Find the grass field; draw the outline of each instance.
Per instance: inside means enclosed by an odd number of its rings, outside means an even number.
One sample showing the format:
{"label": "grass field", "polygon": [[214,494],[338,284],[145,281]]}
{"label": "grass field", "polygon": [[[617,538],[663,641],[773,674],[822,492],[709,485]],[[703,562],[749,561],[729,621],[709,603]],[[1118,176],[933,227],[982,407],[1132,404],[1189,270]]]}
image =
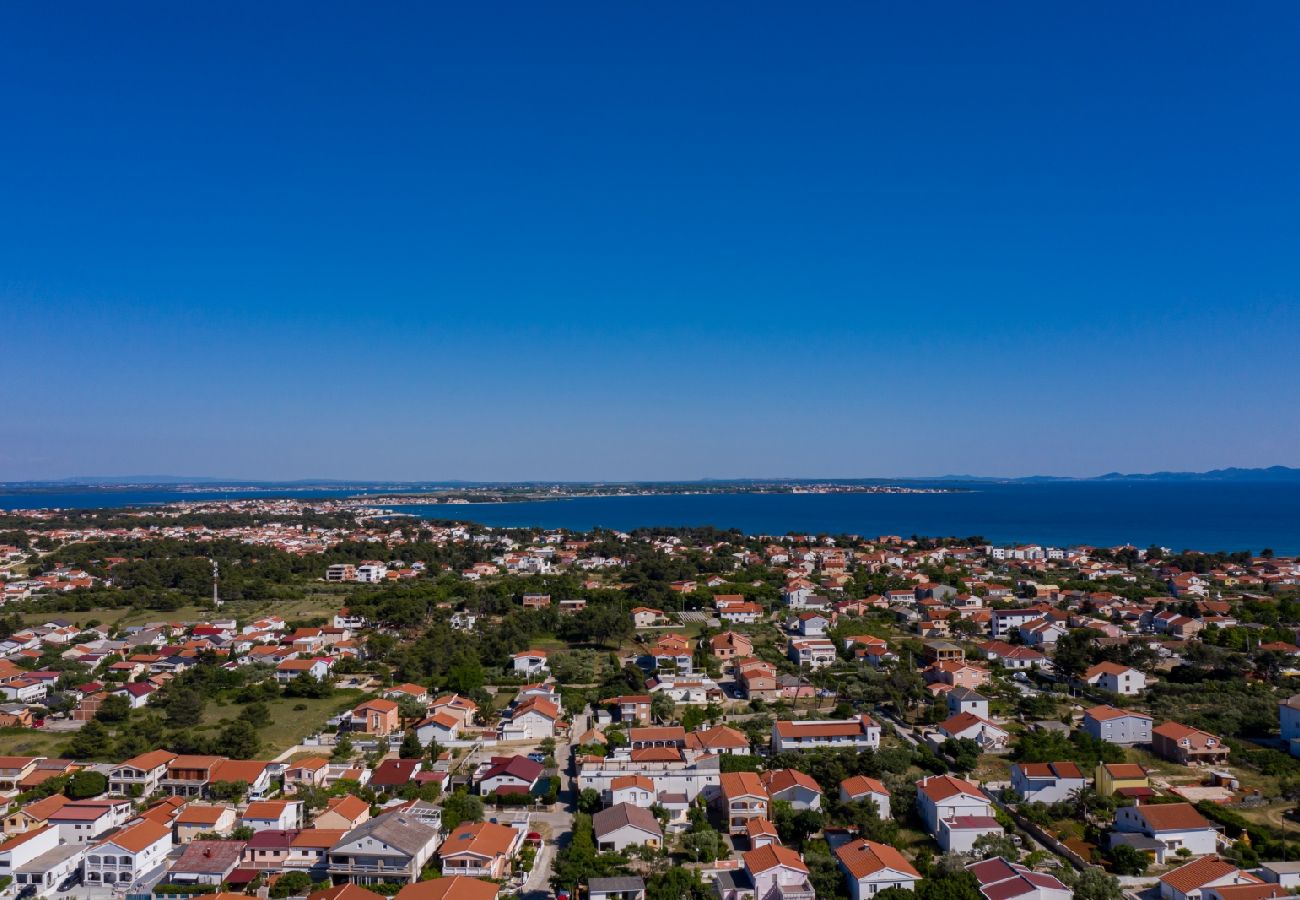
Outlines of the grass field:
{"label": "grass field", "polygon": [[124,627],[143,625],[150,622],[195,622],[210,619],[218,615],[244,621],[267,615],[278,615],[288,620],[307,619],[332,616],[345,604],[346,596],[339,594],[314,593],[302,599],[262,601],[233,601],[224,604],[217,614],[205,607],[184,606],[172,611],[134,610],[127,608],[103,608],[82,612],[19,612],[25,625],[39,625],[54,619],[67,620],[80,628],[92,621]]}
{"label": "grass field", "polygon": [[59,757],[63,748],[74,738],[76,732],[49,732],[42,729],[10,728],[1,728],[0,733],[0,755]]}
{"label": "grass field", "polygon": [[[264,745],[264,752],[273,755],[298,744],[307,736],[320,730],[328,718],[355,705],[367,694],[359,689],[340,689],[331,697],[322,699],[282,698],[267,702],[271,718],[270,724],[258,730]],[[204,711],[201,728],[218,728],[223,721],[237,719],[242,711],[243,705],[209,703]]]}

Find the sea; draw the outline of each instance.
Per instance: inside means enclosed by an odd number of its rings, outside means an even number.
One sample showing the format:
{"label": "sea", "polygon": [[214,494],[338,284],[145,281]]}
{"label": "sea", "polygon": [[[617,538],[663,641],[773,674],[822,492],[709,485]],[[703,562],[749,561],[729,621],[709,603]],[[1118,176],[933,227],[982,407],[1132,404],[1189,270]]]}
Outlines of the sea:
{"label": "sea", "polygon": [[[589,497],[521,502],[387,506],[394,511],[424,518],[470,521],[497,527],[522,526],[584,530],[598,526],[622,530],[660,526],[713,526],[757,535],[814,534],[981,536],[995,543],[1035,543],[1054,546],[1126,544],[1209,551],[1260,551],[1269,547],[1280,555],[1300,554],[1300,483],[1126,482],[976,482],[946,493],[717,493]],[[270,497],[323,498],[364,497],[366,492],[327,489],[259,490],[95,489],[79,488],[33,492],[0,489],[0,509],[144,506],[178,501]],[[917,487],[955,487],[951,484],[913,484]]]}

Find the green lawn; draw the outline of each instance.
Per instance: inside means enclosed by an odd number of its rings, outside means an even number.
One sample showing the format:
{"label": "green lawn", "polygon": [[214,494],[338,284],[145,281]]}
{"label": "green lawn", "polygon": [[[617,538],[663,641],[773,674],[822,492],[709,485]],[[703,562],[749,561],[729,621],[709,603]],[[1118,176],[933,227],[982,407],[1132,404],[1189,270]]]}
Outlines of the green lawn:
{"label": "green lawn", "polygon": [[51,732],[41,729],[11,728],[0,728],[0,755],[59,757],[63,748],[75,737],[75,732]]}
{"label": "green lawn", "polygon": [[302,599],[261,601],[234,601],[225,603],[217,613],[203,607],[189,605],[170,611],[146,610],[134,610],[127,608],[100,608],[82,612],[19,612],[25,625],[39,625],[54,619],[63,619],[83,628],[91,621],[124,627],[143,625],[150,622],[196,622],[209,620],[217,616],[234,618],[245,621],[268,615],[278,615],[288,620],[330,617],[345,605],[346,597],[342,595],[314,593]]}
{"label": "green lawn", "polygon": [[[357,704],[367,693],[357,689],[341,689],[335,691],[334,696],[322,699],[282,698],[268,702],[272,722],[258,731],[264,744],[264,754],[273,755],[298,744],[307,736],[320,730],[328,718]],[[243,705],[208,703],[200,727],[216,727],[225,720],[239,718]]]}

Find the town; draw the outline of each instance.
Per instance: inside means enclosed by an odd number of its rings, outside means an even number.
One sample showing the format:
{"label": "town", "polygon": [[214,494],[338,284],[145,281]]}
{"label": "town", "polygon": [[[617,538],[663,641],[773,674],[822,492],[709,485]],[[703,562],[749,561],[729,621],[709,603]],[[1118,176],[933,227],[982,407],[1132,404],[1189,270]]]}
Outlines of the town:
{"label": "town", "polygon": [[923,900],[1271,900],[1300,889],[1300,848],[1290,838],[1300,784],[1300,561],[1275,554],[1130,547],[998,545],[973,536],[752,535],[706,528],[571,532],[396,517],[372,504],[285,499],[188,502],[119,510],[20,510],[0,514],[0,789],[5,795],[0,881],[3,896],[339,900],[525,898],[792,900],[918,896]]}

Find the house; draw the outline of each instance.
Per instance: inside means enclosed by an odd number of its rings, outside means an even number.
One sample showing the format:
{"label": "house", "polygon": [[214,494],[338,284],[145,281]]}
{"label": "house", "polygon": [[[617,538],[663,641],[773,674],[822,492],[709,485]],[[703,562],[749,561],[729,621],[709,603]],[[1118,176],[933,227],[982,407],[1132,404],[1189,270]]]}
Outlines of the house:
{"label": "house", "polygon": [[701,729],[686,735],[685,746],[688,749],[717,754],[749,755],[751,750],[748,738],[744,733],[725,725],[719,725],[706,729]]}
{"label": "house", "polygon": [[12,873],[20,894],[35,888],[39,895],[51,896],[61,885],[70,884],[80,877],[87,849],[84,845],[62,844],[15,868]]}
{"label": "house", "polygon": [[1107,705],[1100,705],[1085,711],[1082,726],[1083,730],[1096,739],[1124,746],[1151,742],[1151,732],[1152,720],[1151,716],[1138,712],[1120,709]]}
{"label": "house", "polygon": [[1261,863],[1258,873],[1267,882],[1279,885],[1284,889],[1294,893],[1300,885],[1300,861],[1283,861]]}
{"label": "house", "polygon": [[318,787],[323,786],[330,761],[322,757],[306,757],[288,765],[283,773],[283,786],[286,791],[295,791],[299,786],[310,787]]}
{"label": "house", "polygon": [[839,798],[842,803],[861,803],[869,800],[875,803],[878,816],[882,819],[887,819],[891,816],[889,791],[882,781],[866,776],[858,775],[844,779],[839,786]]}
{"label": "house", "polygon": [[651,705],[652,697],[648,694],[615,697],[603,702],[616,708],[619,722],[642,725],[649,724],[651,717]]}
{"label": "house", "polygon": [[506,718],[498,725],[498,738],[502,740],[541,740],[554,737],[557,725],[561,718],[559,708],[551,701],[537,697],[533,697],[519,704],[509,711]]}
{"label": "house", "polygon": [[1087,787],[1087,779],[1076,763],[1066,761],[1050,763],[1014,763],[1011,768],[1011,788],[1027,803],[1038,803],[1051,804],[1068,800],[1077,792]]}
{"label": "house", "polygon": [[398,812],[391,812],[371,819],[345,833],[328,852],[328,873],[334,880],[365,884],[389,882],[412,883],[419,880],[421,870],[432,858],[438,847],[439,830],[428,824]]}
{"label": "house", "polygon": [[[395,896],[400,900],[495,900],[499,895],[500,886],[490,882],[458,875],[454,876],[425,880],[404,886]],[[311,895],[309,900],[315,896]]]}
{"label": "house", "polygon": [[460,719],[450,714],[443,712],[438,712],[423,719],[413,727],[421,746],[428,747],[434,743],[443,746],[458,739],[460,730],[463,726]]}
{"label": "house", "polygon": [[733,835],[744,834],[748,820],[755,818],[770,819],[770,797],[759,776],[752,772],[729,772],[719,775],[718,788],[713,804],[725,826],[726,833]]}
{"label": "house", "polygon": [[264,761],[244,760],[223,760],[212,770],[211,783],[242,784],[246,785],[246,796],[251,801],[260,800],[272,793],[278,786],[272,776],[279,771],[279,765]]}
{"label": "house", "polygon": [[463,823],[450,834],[441,849],[441,868],[444,876],[453,875],[494,879],[502,879],[509,874],[511,860],[518,850],[522,841],[522,833],[513,828],[490,822]]}
{"label": "house", "polygon": [[[1269,887],[1286,892],[1280,884],[1270,884],[1256,875],[1242,870],[1231,863],[1217,856],[1206,856],[1187,863],[1167,873],[1159,879],[1160,900],[1228,900],[1239,897],[1240,892],[1235,888],[1242,888],[1246,891],[1238,900],[1264,900],[1269,897]],[[1219,894],[1217,889],[1229,888],[1225,893]],[[1267,866],[1262,871],[1267,876]]]}
{"label": "house", "polygon": [[651,778],[641,775],[624,775],[613,778],[604,798],[606,805],[613,805],[625,803],[646,808],[653,806],[658,798],[655,783]]}
{"label": "house", "polygon": [[458,722],[461,729],[469,728],[473,725],[478,712],[478,706],[474,701],[455,693],[438,696],[429,705],[429,714],[434,715],[442,714],[452,717]]}
{"label": "house", "polygon": [[90,844],[131,817],[131,802],[118,797],[116,800],[89,800],[68,802],[48,816],[47,824],[57,830],[61,843]]}
{"label": "house", "polygon": [[970,713],[982,719],[989,719],[989,700],[985,697],[972,689],[964,687],[955,687],[946,694],[945,699],[948,711],[952,715],[963,713]]}
{"label": "house", "polygon": [[530,649],[512,655],[513,667],[514,672],[529,675],[543,673],[549,671],[548,654],[546,650]]}
{"label": "house", "polygon": [[1113,693],[1125,696],[1132,696],[1140,693],[1146,688],[1146,676],[1139,669],[1110,662],[1101,662],[1092,666],[1083,673],[1082,680],[1085,684]]}
{"label": "house", "polygon": [[945,852],[969,852],[978,838],[984,834],[1001,833],[1002,828],[995,818],[991,802],[975,784],[952,775],[926,776],[916,783],[918,811],[928,830]]}
{"label": "house", "polygon": [[18,785],[36,766],[37,758],[22,756],[2,756],[0,760],[0,791],[16,791]]}
{"label": "house", "polygon": [[1157,864],[1163,865],[1176,858],[1177,851],[1185,849],[1195,857],[1215,853],[1217,832],[1208,820],[1189,803],[1168,804],[1150,804],[1120,807],[1116,810],[1111,844],[1132,843],[1130,836],[1139,834],[1158,843],[1153,848]]}
{"label": "house", "polygon": [[998,640],[992,640],[979,645],[979,650],[986,660],[998,662],[1005,670],[1020,671],[1044,667],[1048,661],[1048,657],[1036,650],[1022,645],[1014,645]]}
{"label": "house", "polygon": [[412,782],[416,774],[422,768],[422,761],[418,759],[389,758],[382,761],[375,769],[370,780],[370,786],[382,792],[390,792],[399,789]]}
{"label": "house", "polygon": [[1153,729],[1151,739],[1153,751],[1164,758],[1186,765],[1199,764],[1218,764],[1226,762],[1231,749],[1220,739],[1213,734],[1170,721]]}
{"label": "house", "polygon": [[[742,859],[745,871],[753,888],[753,896],[760,899],[771,897],[786,900],[816,900],[809,878],[809,870],[798,853],[778,844],[770,844],[744,853]],[[720,900],[732,900],[724,896]]]}
{"label": "house", "polygon": [[646,900],[646,890],[644,882],[640,877],[623,877],[595,878],[589,879],[587,895],[588,900]]}
{"label": "house", "polygon": [[793,769],[765,770],[760,777],[771,801],[782,801],[790,803],[795,810],[819,810],[822,806],[822,789],[812,777],[803,772]]}
{"label": "house", "polygon": [[786,655],[793,662],[801,667],[813,669],[823,668],[832,665],[838,658],[837,650],[833,641],[823,638],[793,638],[788,642]]}
{"label": "house", "polygon": [[246,842],[241,862],[241,868],[260,870],[279,870],[284,868],[293,853],[293,841],[299,832],[296,828],[291,830],[264,830],[253,834]]}
{"label": "house", "polygon": [[370,819],[370,805],[354,794],[345,794],[329,800],[325,808],[313,819],[313,827],[319,829],[341,829],[345,831],[352,830]]}
{"label": "house", "polygon": [[480,795],[485,796],[496,794],[528,794],[535,788],[544,770],[542,764],[521,756],[493,757],[487,769],[480,777],[478,786]]}
{"label": "house", "polygon": [[835,749],[879,749],[882,728],[870,716],[863,714],[857,717],[844,720],[778,720],[774,722],[771,743],[772,751],[778,753],[787,751],[827,747]]}
{"label": "house", "polygon": [[197,755],[180,755],[172,759],[167,765],[167,769],[160,782],[160,788],[169,795],[196,797],[203,795],[217,767],[226,761],[224,757]]}
{"label": "house", "polygon": [[236,826],[237,818],[236,810],[232,807],[223,805],[210,805],[191,802],[180,808],[172,822],[175,841],[180,844],[189,844],[203,834],[214,834],[224,836],[230,834]]}
{"label": "house", "polygon": [[135,883],[137,879],[163,864],[172,847],[172,830],[168,827],[148,819],[142,819],[89,848],[84,859],[83,868],[84,883],[90,888],[113,885],[117,888]]}
{"label": "house", "polygon": [[250,803],[240,817],[240,825],[249,828],[255,832],[263,830],[284,830],[302,828],[303,804],[298,801],[276,801],[261,801]]}
{"label": "house", "polygon": [[165,750],[153,750],[127,760],[113,767],[109,773],[109,792],[117,795],[137,797],[147,797],[157,792],[169,765],[178,755]]}
{"label": "house", "polygon": [[61,846],[58,829],[50,826],[43,826],[8,838],[0,844],[0,877],[12,875],[15,871]]}
{"label": "house", "polygon": [[937,726],[938,730],[945,738],[957,740],[962,739],[974,740],[983,750],[993,750],[1005,747],[1010,739],[1009,733],[988,720],[969,712],[962,712],[949,718]]}
{"label": "house", "polygon": [[1154,796],[1154,792],[1151,787],[1147,771],[1140,765],[1129,763],[1100,763],[1096,771],[1096,790],[1100,796],[1109,796],[1116,794],[1138,800]]}
{"label": "house", "polygon": [[746,824],[744,833],[750,849],[754,849],[771,844],[780,844],[781,842],[778,830],[774,824],[765,818],[758,817],[749,819]]}
{"label": "house", "polygon": [[652,747],[684,747],[686,743],[686,732],[682,726],[647,726],[629,729],[627,734],[629,746],[634,750]]}
{"label": "house", "polygon": [[290,842],[290,852],[283,865],[287,869],[306,870],[310,874],[322,880],[328,876],[329,849],[350,829],[326,829],[314,827],[296,831]]}
{"label": "house", "polygon": [[709,641],[711,655],[715,658],[726,662],[738,657],[749,657],[753,651],[753,642],[746,636],[730,630],[712,637]]}
{"label": "house", "polygon": [[240,864],[245,846],[245,841],[205,840],[195,840],[188,843],[181,855],[173,864],[163,879],[165,883],[181,885],[207,885],[220,886]]}
{"label": "house", "polygon": [[1049,874],[1039,872],[1001,857],[996,857],[967,865],[966,869],[975,877],[981,895],[987,900],[1072,900],[1073,891],[1058,879]]}
{"label": "house", "polygon": [[286,684],[302,676],[307,675],[317,680],[323,681],[328,677],[334,661],[327,657],[285,659],[277,665],[275,675],[278,682]]}
{"label": "house", "polygon": [[621,852],[631,846],[642,845],[656,849],[663,843],[663,832],[655,816],[649,809],[628,803],[620,803],[595,813],[591,818],[598,852]]}
{"label": "house", "polygon": [[381,698],[376,698],[362,702],[352,709],[349,718],[349,726],[352,730],[379,737],[386,737],[400,730],[401,726],[399,705],[394,701]]}
{"label": "house", "polygon": [[914,890],[921,877],[918,871],[892,846],[864,839],[855,839],[843,843],[834,850],[841,868],[845,873],[852,900],[867,900],[880,891],[891,887]]}
{"label": "house", "polygon": [[635,628],[648,628],[652,627],[665,619],[663,612],[657,609],[645,607],[636,607],[631,612],[633,623]]}

